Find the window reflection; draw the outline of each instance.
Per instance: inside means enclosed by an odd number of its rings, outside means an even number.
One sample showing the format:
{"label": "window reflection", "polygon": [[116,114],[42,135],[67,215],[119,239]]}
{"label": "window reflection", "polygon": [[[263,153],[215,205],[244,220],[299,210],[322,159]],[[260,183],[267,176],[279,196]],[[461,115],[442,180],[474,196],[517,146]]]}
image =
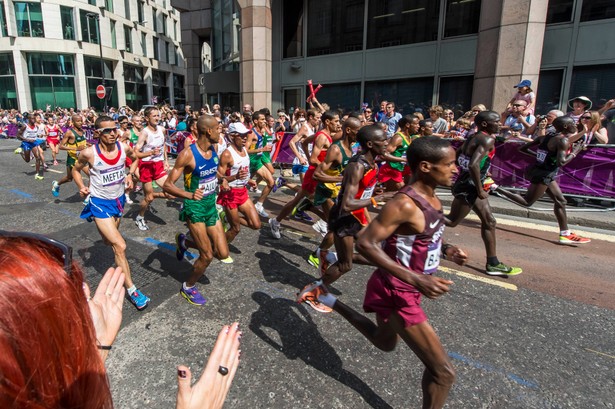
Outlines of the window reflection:
{"label": "window reflection", "polygon": [[307,56],[325,55],[343,52],[360,51],[363,47],[364,0],[310,0],[308,4]]}

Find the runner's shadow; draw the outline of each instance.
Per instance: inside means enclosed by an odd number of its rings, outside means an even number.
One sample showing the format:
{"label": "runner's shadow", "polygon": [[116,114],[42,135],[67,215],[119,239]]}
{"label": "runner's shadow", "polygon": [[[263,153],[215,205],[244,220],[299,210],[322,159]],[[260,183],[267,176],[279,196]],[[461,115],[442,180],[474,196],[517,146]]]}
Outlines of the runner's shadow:
{"label": "runner's shadow", "polygon": [[[282,284],[289,285],[297,289],[301,289],[308,283],[317,278],[307,273],[295,262],[276,250],[272,250],[270,253],[256,252],[254,255],[258,260],[260,268],[263,274],[263,278],[268,282],[278,282]],[[313,269],[315,275],[319,274],[317,270],[305,263],[305,271],[309,268]]]}
{"label": "runner's shadow", "polygon": [[[300,359],[308,365],[354,390],[373,408],[392,408],[361,379],[354,374],[344,369],[342,361],[333,348],[320,334],[310,315],[306,312],[305,308],[288,299],[280,298],[273,298],[262,292],[254,292],[251,297],[259,304],[259,309],[252,314],[249,327],[252,332],[272,347],[273,353],[282,352],[288,360]],[[267,334],[266,328],[269,328],[277,333],[281,341],[281,345]]]}

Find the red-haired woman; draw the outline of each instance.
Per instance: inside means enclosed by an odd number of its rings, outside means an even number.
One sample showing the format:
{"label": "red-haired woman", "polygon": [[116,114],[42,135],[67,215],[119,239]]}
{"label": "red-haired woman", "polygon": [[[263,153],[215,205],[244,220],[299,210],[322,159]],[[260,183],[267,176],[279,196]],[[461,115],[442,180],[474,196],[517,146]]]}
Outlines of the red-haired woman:
{"label": "red-haired woman", "polygon": [[[72,249],[60,242],[33,234],[0,231],[0,408],[112,408],[113,404],[105,369],[104,361],[119,330],[122,317],[124,275],[119,268],[110,268],[103,277],[93,297],[83,279],[83,271],[72,260]],[[178,366],[178,387],[177,408],[208,407],[218,408],[222,406],[238,366],[240,333],[236,324],[222,328],[201,379],[191,388],[189,368]]]}

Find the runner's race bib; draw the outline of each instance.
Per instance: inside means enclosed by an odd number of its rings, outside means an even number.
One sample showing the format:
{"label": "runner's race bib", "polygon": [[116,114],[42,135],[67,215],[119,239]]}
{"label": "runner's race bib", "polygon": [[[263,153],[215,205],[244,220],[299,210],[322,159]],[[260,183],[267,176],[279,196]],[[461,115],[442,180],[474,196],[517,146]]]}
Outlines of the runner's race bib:
{"label": "runner's race bib", "polygon": [[375,185],[369,188],[365,189],[362,195],[361,194],[361,199],[367,199],[371,198],[375,189]]}
{"label": "runner's race bib", "polygon": [[203,190],[203,195],[206,196],[210,195],[214,193],[215,193],[218,183],[217,177],[213,176],[215,177],[206,180],[202,180],[199,184],[198,188]]}
{"label": "runner's race bib", "polygon": [[537,162],[540,163],[544,163],[544,162],[546,159],[548,152],[544,150],[540,149],[538,149],[536,154]]}
{"label": "runner's race bib", "polygon": [[461,155],[458,158],[458,164],[461,169],[465,171],[467,171],[469,168],[469,163],[470,161],[468,157],[463,154],[459,154]]}
{"label": "runner's race bib", "polygon": [[435,243],[430,243],[428,246],[428,251],[426,257],[424,269],[424,274],[433,274],[436,272],[440,262],[441,246],[441,240],[439,240]]}

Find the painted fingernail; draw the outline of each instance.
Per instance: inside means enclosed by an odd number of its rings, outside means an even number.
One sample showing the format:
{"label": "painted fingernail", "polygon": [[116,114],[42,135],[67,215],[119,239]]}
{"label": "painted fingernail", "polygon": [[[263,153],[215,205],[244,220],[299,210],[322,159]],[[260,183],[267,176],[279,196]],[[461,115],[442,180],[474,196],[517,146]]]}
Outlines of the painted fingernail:
{"label": "painted fingernail", "polygon": [[178,370],[177,372],[179,377],[185,379],[186,377],[186,371],[184,370]]}

